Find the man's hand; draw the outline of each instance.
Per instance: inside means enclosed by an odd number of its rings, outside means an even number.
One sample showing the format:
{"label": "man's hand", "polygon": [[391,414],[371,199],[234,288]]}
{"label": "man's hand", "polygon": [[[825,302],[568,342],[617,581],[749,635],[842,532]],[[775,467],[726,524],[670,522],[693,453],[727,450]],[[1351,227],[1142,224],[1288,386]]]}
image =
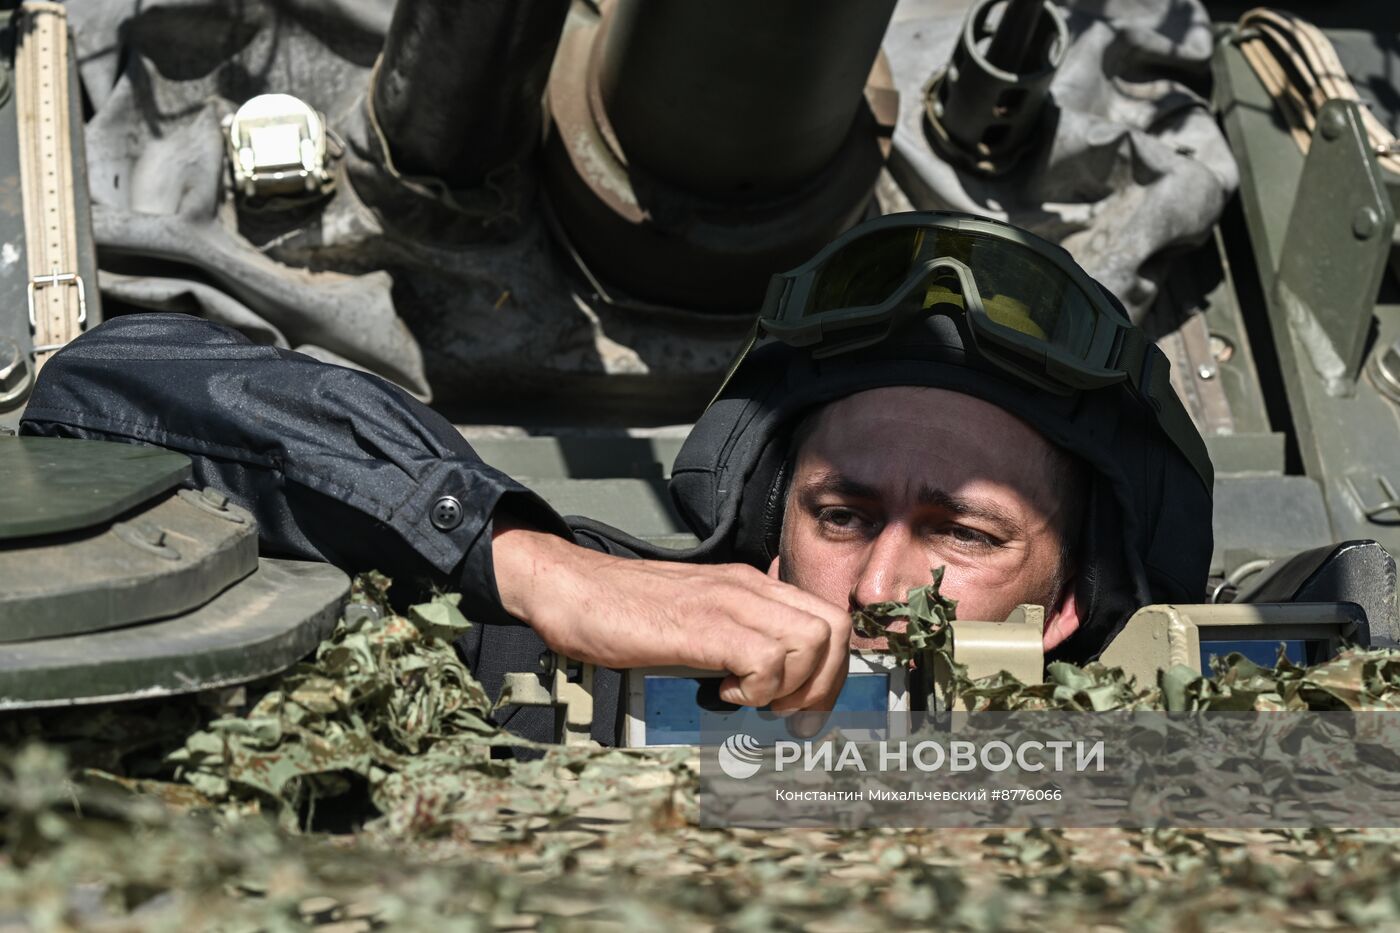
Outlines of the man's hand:
{"label": "man's hand", "polygon": [[504,609],[531,626],[551,649],[578,660],[613,668],[678,665],[730,673],[720,687],[720,698],[732,704],[757,707],[770,704],[774,710],[831,709],[847,675],[850,615],[842,609],[745,565],[706,566],[619,558],[589,550],[557,536],[509,525],[498,516],[492,544],[495,576]]}

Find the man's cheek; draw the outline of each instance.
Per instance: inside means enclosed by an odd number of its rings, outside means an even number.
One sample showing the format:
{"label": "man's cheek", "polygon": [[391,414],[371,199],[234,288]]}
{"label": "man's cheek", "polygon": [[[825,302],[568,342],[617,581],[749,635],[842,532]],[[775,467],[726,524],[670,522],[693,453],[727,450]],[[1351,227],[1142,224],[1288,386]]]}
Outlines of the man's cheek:
{"label": "man's cheek", "polygon": [[957,601],[956,619],[979,621],[1002,621],[1024,598],[1021,594],[1024,587],[1018,586],[1016,580],[1007,578],[1004,574],[985,568],[964,568],[946,564],[940,593]]}
{"label": "man's cheek", "polygon": [[858,564],[847,549],[832,546],[803,529],[793,529],[791,535],[785,535],[778,562],[779,578],[835,605],[847,607],[859,571]]}

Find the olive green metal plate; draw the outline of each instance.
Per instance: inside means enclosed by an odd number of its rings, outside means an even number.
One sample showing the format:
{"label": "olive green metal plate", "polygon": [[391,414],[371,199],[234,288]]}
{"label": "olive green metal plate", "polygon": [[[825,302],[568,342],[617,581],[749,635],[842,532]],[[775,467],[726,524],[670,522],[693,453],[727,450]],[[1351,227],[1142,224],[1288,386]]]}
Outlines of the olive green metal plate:
{"label": "olive green metal plate", "polygon": [[487,463],[513,477],[524,480],[549,479],[666,478],[684,440],[683,436],[650,437],[574,436],[480,437],[467,434],[475,452]]}
{"label": "olive green metal plate", "polygon": [[190,461],[183,455],[150,447],[87,440],[0,436],[0,541],[73,531],[103,523],[179,484],[190,476]]}
{"label": "olive green metal plate", "polygon": [[645,538],[683,534],[689,531],[671,503],[664,481],[614,478],[585,480],[573,479],[531,480],[531,488],[562,515],[582,515],[604,522],[636,536]]}
{"label": "olive green metal plate", "polygon": [[[1291,315],[1276,286],[1281,268],[1331,277],[1327,283],[1294,284],[1293,291],[1324,293],[1331,288],[1355,302],[1360,283],[1370,295],[1365,304],[1344,309],[1358,316],[1351,337],[1366,331],[1369,345],[1382,349],[1400,337],[1400,305],[1376,302],[1375,267],[1339,259],[1309,265],[1306,253],[1290,260],[1287,248],[1301,248],[1302,241],[1289,238],[1310,224],[1338,239],[1337,250],[1357,243],[1357,211],[1369,205],[1381,220],[1388,213],[1375,203],[1377,191],[1358,171],[1334,177],[1314,172],[1313,187],[1319,188],[1294,226],[1295,195],[1304,176],[1305,158],[1289,135],[1269,95],[1233,42],[1218,44],[1214,62],[1216,104],[1241,172],[1240,200],[1264,301],[1267,320],[1304,470],[1321,488],[1331,528],[1329,540],[1374,539],[1393,552],[1400,548],[1400,516],[1386,505],[1400,485],[1400,407],[1380,395],[1364,373],[1348,386],[1346,362],[1358,359],[1349,337],[1336,352],[1341,378],[1327,379],[1315,366],[1318,348],[1333,342],[1322,326],[1307,328],[1312,314]],[[1249,256],[1239,255],[1234,274],[1243,276]],[[1354,122],[1347,118],[1344,133],[1354,133]]]}
{"label": "olive green metal plate", "polygon": [[1371,307],[1375,304],[1391,252],[1395,217],[1386,188],[1384,173],[1370,153],[1371,146],[1358,104],[1334,99],[1323,105],[1318,118],[1320,129],[1314,135],[1299,178],[1276,277],[1274,299],[1287,316],[1300,345],[1332,395],[1346,395],[1359,372],[1372,323]]}
{"label": "olive green metal plate", "polygon": [[122,521],[82,532],[13,541],[0,550],[0,643],[94,632],[170,616],[196,608],[257,568],[257,532],[251,514],[231,504],[218,504],[189,489],[167,494],[137,513],[125,513]]}
{"label": "olive green metal plate", "polygon": [[347,575],[323,563],[262,559],[258,570],[196,611],[177,618],[90,635],[0,645],[0,710],[63,706],[182,694],[233,685],[277,673],[311,652],[332,631],[350,589]]}

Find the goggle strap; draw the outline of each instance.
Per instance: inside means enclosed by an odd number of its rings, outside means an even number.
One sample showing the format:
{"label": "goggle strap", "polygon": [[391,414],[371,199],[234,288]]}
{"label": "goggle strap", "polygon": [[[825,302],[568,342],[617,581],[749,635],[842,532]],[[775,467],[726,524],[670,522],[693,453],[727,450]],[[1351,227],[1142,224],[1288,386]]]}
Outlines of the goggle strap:
{"label": "goggle strap", "polygon": [[778,274],[770,277],[763,302],[760,308],[759,317],[777,317],[776,311],[782,304],[782,300],[792,280],[784,275]]}
{"label": "goggle strap", "polygon": [[1140,392],[1156,413],[1159,426],[1186,458],[1208,489],[1213,489],[1214,469],[1205,443],[1181,400],[1172,389],[1170,383],[1170,363],[1163,352],[1154,344],[1150,344],[1144,377],[1145,384]]}
{"label": "goggle strap", "polygon": [[741,348],[728,368],[715,393],[706,407],[707,411],[723,393],[739,367],[756,345],[760,335],[761,318],[755,320]]}
{"label": "goggle strap", "polygon": [[1148,382],[1155,375],[1148,370],[1155,370],[1149,359],[1149,348],[1155,349],[1155,344],[1148,340],[1141,328],[1133,327],[1120,331],[1120,342],[1112,368],[1125,373],[1129,381],[1139,393],[1145,397],[1149,396]]}

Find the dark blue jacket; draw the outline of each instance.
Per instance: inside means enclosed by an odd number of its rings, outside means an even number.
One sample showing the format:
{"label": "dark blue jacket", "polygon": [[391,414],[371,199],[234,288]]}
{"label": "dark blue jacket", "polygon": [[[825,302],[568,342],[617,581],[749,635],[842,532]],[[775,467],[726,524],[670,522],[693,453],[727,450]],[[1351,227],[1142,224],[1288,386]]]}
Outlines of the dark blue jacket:
{"label": "dark blue jacket", "polygon": [[[492,517],[498,507],[527,522],[597,549],[627,553],[596,529],[577,533],[533,492],[482,461],[451,423],[386,380],[289,351],[256,344],[233,329],[187,315],[160,313],[115,317],[69,344],[45,364],[20,426],[22,434],[151,444],[183,453],[192,459],[194,482],[221,490],[257,517],[263,555],[327,561],[351,573],[379,569],[395,579],[397,596],[410,597],[432,584],[463,592],[463,611],[476,625],[458,646],[492,697],[509,670],[546,674],[547,647],[531,629],[509,618],[500,607],[491,558]],[[614,742],[621,678],[615,671],[600,671],[595,688],[595,737],[606,744]],[[497,719],[516,733],[542,742],[553,739],[552,712],[541,708],[505,708]],[[433,524],[432,506],[448,495],[461,504],[461,522],[450,528]]]}

